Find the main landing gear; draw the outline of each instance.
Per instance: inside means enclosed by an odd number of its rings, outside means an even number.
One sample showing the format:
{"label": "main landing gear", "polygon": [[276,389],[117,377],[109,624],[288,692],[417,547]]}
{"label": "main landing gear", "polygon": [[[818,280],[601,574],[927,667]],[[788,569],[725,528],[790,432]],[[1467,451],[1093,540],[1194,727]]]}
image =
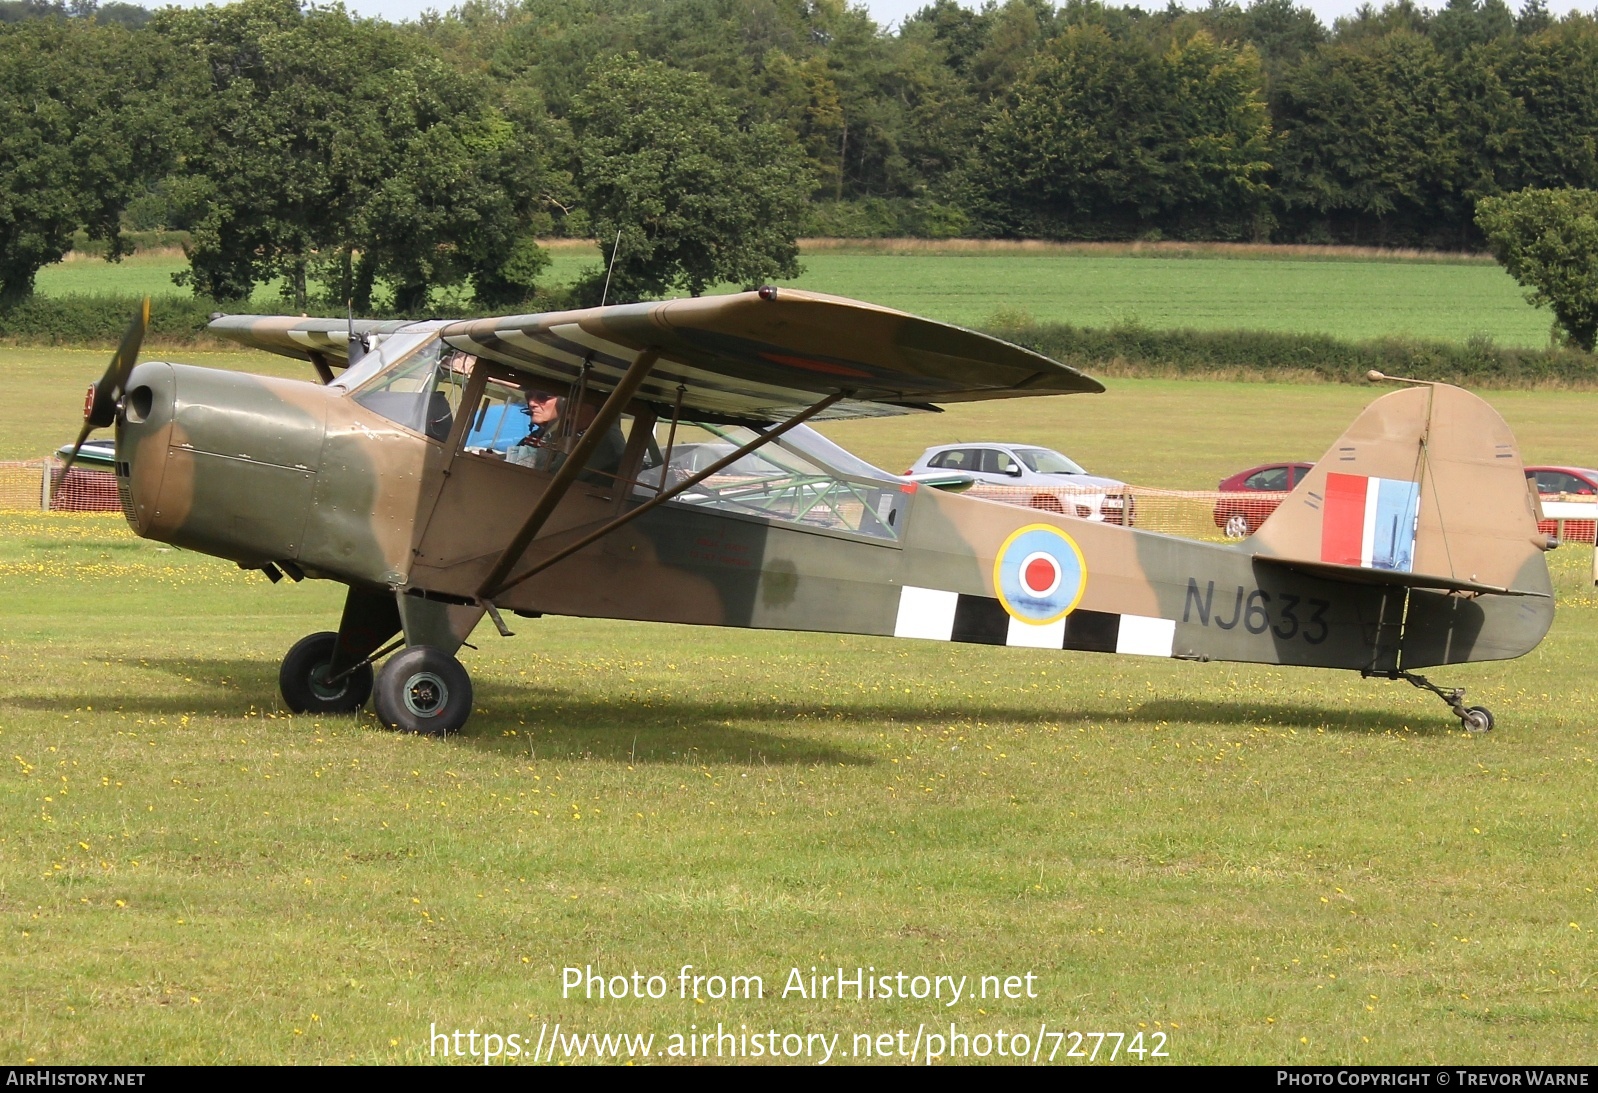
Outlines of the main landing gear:
{"label": "main landing gear", "polygon": [[377,718],[389,729],[439,737],[460,730],[472,711],[473,692],[469,674],[456,658],[440,649],[416,644],[392,655],[374,674],[372,659],[389,651],[385,649],[339,672],[333,669],[338,635],[330,631],[309,635],[291,648],[281,664],[279,682],[285,704],[296,713],[352,713],[363,707],[370,696]]}
{"label": "main landing gear", "polygon": [[1486,706],[1464,706],[1465,689],[1461,688],[1441,689],[1419,674],[1403,671],[1392,672],[1362,673],[1367,676],[1377,675],[1386,678],[1405,680],[1417,688],[1430,691],[1447,704],[1454,715],[1460,718],[1463,728],[1471,734],[1482,734],[1494,729],[1494,717]]}
{"label": "main landing gear", "polygon": [[[472,712],[473,690],[469,675],[454,655],[484,613],[484,608],[443,602],[388,590],[351,586],[338,631],[312,634],[295,644],[282,661],[279,680],[284,703],[296,713],[352,713],[362,708],[370,696],[377,718],[388,728],[419,734],[441,736],[461,730]],[[374,665],[390,654],[387,660],[374,673]]]}
{"label": "main landing gear", "polygon": [[374,709],[380,721],[389,728],[412,733],[441,736],[461,730],[472,710],[473,692],[468,672],[453,656],[433,647],[417,645],[396,653],[379,670],[375,678]]}
{"label": "main landing gear", "polygon": [[343,671],[335,672],[333,666],[339,638],[337,632],[319,632],[303,638],[290,649],[281,663],[279,678],[280,690],[287,706],[296,713],[351,713],[364,706],[373,689],[373,671],[369,660],[364,660]]}

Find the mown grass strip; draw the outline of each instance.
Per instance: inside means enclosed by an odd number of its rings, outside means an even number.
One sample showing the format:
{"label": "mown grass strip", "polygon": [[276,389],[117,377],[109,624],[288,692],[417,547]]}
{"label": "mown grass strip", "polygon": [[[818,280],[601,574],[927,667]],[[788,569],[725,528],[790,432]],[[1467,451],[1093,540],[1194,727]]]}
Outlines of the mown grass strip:
{"label": "mown grass strip", "polygon": [[[1584,387],[1598,384],[1598,357],[1575,350],[1498,345],[1490,336],[1477,335],[1460,342],[1396,337],[1356,341],[1326,335],[1244,330],[1158,329],[1130,323],[1098,328],[1028,322],[1028,316],[1000,312],[987,325],[988,331],[1095,375],[1223,379],[1254,378],[1359,382],[1373,369],[1392,375],[1494,388],[1557,386]],[[113,344],[139,303],[135,296],[38,296],[0,315],[0,338],[18,345],[91,346]],[[226,306],[190,297],[157,295],[152,304],[151,346],[218,346],[222,344],[204,332],[211,313]],[[250,310],[274,311],[254,304]]]}

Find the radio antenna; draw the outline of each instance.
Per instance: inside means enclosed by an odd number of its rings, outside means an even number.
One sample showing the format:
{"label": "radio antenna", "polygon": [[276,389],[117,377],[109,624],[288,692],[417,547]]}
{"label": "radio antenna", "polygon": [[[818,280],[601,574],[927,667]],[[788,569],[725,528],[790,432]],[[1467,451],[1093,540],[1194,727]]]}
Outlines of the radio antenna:
{"label": "radio antenna", "polygon": [[622,230],[618,228],[613,245],[613,249],[602,294],[601,307],[605,306],[608,296],[608,292],[618,254]]}

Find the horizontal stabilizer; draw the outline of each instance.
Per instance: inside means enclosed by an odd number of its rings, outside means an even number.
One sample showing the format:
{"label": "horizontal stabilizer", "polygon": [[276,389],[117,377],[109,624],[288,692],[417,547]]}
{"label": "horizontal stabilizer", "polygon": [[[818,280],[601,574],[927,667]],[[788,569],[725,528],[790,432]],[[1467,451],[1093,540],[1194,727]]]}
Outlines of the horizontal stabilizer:
{"label": "horizontal stabilizer", "polygon": [[1485,595],[1549,597],[1550,593],[1544,591],[1501,587],[1452,578],[1387,570],[1381,570],[1358,566],[1287,559],[1258,555],[1256,561],[1323,578],[1352,582],[1481,594]]}

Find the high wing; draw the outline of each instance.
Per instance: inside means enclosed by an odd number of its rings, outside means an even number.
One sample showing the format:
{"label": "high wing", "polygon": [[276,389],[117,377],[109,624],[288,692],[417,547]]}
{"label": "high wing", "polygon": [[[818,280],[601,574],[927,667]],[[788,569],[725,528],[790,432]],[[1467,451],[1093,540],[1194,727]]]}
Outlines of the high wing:
{"label": "high wing", "polygon": [[[844,397],[818,416],[828,418],[875,416],[931,409],[934,404],[1037,395],[1103,391],[1103,385],[1075,369],[996,338],[866,303],[792,289],[767,288],[755,292],[446,323],[438,332],[447,345],[506,365],[564,390],[588,366],[587,388],[600,392],[613,388],[642,351],[660,353],[636,397],[664,408],[674,406],[681,387],[683,414],[687,419],[761,423],[784,419],[821,397],[842,392]],[[215,333],[264,349],[308,358],[307,350],[339,355],[347,325],[337,320],[254,319],[237,315],[212,322]],[[384,324],[373,333],[392,333],[399,324]]]}
{"label": "high wing", "polygon": [[213,318],[207,328],[212,334],[255,348],[306,361],[313,361],[320,355],[337,367],[345,367],[349,353],[349,337],[352,331],[358,337],[386,337],[412,324],[406,320],[357,320],[352,323],[345,319],[244,315],[221,315]]}

